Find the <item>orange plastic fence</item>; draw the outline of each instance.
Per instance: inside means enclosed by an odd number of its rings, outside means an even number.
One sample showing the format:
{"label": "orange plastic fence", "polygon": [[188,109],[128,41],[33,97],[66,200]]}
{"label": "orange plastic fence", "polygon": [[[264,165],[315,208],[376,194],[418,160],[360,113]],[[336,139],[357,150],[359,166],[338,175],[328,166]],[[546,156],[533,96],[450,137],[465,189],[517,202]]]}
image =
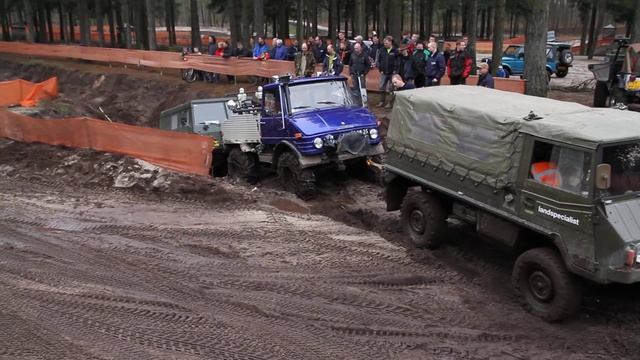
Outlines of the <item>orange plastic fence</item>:
{"label": "orange plastic fence", "polygon": [[207,175],[212,161],[213,139],[205,136],[141,127],[118,123],[112,123],[89,118],[47,119],[38,119],[10,112],[6,109],[0,108],[0,136],[23,142],[35,142],[79,148],[89,148],[100,151],[129,155],[169,169],[190,174]]}
{"label": "orange plastic fence", "polygon": [[[185,61],[180,54],[173,52],[168,52],[87,47],[64,45],[38,45],[16,42],[0,42],[0,52],[39,56],[81,59],[111,63],[120,63],[161,68],[173,68],[177,69],[192,68],[220,74],[242,76],[250,75],[254,76],[267,77],[289,73],[294,73],[294,64],[290,61],[281,61],[277,60],[259,61],[248,58],[226,58],[203,55],[188,55]],[[518,79],[496,79],[495,85],[497,89],[524,93],[525,81]],[[379,71],[369,71],[366,81],[367,90],[377,91],[380,77]],[[348,65],[342,74],[348,74]],[[317,70],[321,70],[321,66],[317,66]],[[470,84],[475,83],[471,79]]]}
{"label": "orange plastic fence", "polygon": [[26,107],[35,106],[39,100],[50,98],[58,97],[58,81],[57,77],[53,77],[40,83],[33,83],[22,79],[3,82],[0,82],[0,106],[20,105]]}

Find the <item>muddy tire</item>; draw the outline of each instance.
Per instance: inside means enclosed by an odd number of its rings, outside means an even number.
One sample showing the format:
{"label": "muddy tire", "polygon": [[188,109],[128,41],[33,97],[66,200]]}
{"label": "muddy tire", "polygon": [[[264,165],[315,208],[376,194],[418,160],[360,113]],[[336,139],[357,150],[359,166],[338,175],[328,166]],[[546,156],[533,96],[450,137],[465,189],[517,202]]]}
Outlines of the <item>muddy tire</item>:
{"label": "muddy tire", "polygon": [[257,183],[258,179],[258,161],[257,157],[254,153],[244,152],[238,147],[231,148],[231,150],[227,158],[227,168],[228,176],[246,181],[251,184]]}
{"label": "muddy tire", "polygon": [[277,164],[277,174],[284,189],[295,194],[303,200],[308,200],[317,196],[317,192],[315,175],[311,169],[302,169],[298,160],[295,154],[291,152],[285,152],[280,157]]}
{"label": "muddy tire", "polygon": [[567,76],[569,71],[570,70],[566,67],[558,67],[556,70],[556,76],[559,78],[563,78]]}
{"label": "muddy tire", "polygon": [[182,78],[188,83],[192,83],[196,81],[198,79],[198,75],[196,70],[192,68],[188,69],[183,70]]}
{"label": "muddy tire", "polygon": [[512,277],[513,284],[516,292],[520,294],[523,300],[523,306],[530,313],[548,322],[558,322],[570,317],[578,311],[582,297],[581,287],[578,279],[568,271],[562,259],[556,250],[549,248],[536,248],[525,252],[518,257],[514,266]]}
{"label": "muddy tire", "polygon": [[594,91],[593,106],[603,108],[601,107],[606,107],[610,96],[608,87],[606,82],[597,81],[595,87]]}
{"label": "muddy tire", "polygon": [[403,228],[408,237],[409,245],[419,248],[423,248],[434,249],[438,247],[444,242],[447,225],[446,221],[447,215],[445,208],[440,200],[431,193],[422,192],[408,194],[404,200],[401,210],[401,219]]}

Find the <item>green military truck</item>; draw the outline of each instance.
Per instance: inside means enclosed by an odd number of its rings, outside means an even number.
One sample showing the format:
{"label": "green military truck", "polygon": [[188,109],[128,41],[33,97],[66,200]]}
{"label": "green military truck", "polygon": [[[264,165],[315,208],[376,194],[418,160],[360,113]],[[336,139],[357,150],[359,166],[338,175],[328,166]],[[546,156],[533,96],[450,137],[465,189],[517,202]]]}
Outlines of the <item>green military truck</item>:
{"label": "green military truck", "polygon": [[483,237],[514,250],[518,256],[512,271],[513,284],[528,311],[548,322],[560,321],[574,314],[580,306],[582,278],[598,283],[634,283],[640,281],[640,114],[612,109],[594,109],[577,104],[470,86],[450,86],[397,92],[391,118],[387,141],[389,152],[386,159],[386,203],[388,211],[400,210],[403,227],[411,244],[418,247],[436,248],[446,239],[447,217],[453,217],[472,224]]}

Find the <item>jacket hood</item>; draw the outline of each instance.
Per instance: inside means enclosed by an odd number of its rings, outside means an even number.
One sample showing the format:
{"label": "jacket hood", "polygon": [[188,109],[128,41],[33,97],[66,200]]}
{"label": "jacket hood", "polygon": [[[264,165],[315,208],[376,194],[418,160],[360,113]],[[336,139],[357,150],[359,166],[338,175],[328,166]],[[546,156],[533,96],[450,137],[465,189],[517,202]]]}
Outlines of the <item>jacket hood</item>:
{"label": "jacket hood", "polygon": [[352,107],[337,107],[306,111],[294,114],[290,119],[305,135],[309,136],[353,129],[368,127],[375,127],[377,123],[375,116],[366,109],[361,107],[354,106]]}

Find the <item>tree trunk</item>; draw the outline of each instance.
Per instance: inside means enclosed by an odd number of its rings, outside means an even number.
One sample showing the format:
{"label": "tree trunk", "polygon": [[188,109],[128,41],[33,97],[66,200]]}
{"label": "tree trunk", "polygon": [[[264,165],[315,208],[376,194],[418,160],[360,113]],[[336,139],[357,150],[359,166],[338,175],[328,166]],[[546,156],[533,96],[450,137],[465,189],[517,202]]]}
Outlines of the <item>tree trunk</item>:
{"label": "tree trunk", "polygon": [[154,5],[153,7],[154,1],[152,0],[145,0],[147,27],[147,34],[148,40],[149,50],[155,51],[157,48],[156,33],[155,18]]}
{"label": "tree trunk", "polygon": [[501,65],[502,50],[503,44],[504,33],[505,17],[505,0],[494,0],[494,21],[493,32],[492,55],[491,73],[495,76],[499,65]]}
{"label": "tree trunk", "polygon": [[477,24],[478,18],[477,14],[478,10],[478,0],[470,0],[467,9],[467,16],[469,19],[468,28],[469,44],[467,44],[467,51],[473,60],[471,74],[476,75],[477,71],[476,64],[476,55],[477,33]]}
{"label": "tree trunk", "polygon": [[2,40],[5,41],[11,41],[10,31],[9,8],[5,3],[5,0],[0,0],[0,20],[2,28],[2,34],[3,32]]}
{"label": "tree trunk", "polygon": [[297,0],[297,6],[296,27],[296,39],[298,40],[299,44],[301,44],[304,38],[303,33],[304,11],[304,0]]}
{"label": "tree trunk", "polygon": [[[338,14],[339,9],[338,8],[338,0],[329,0],[329,15],[328,24],[329,28],[328,31],[328,35],[330,39],[335,39],[337,36],[336,28],[337,29],[339,23]],[[315,3],[311,6],[317,6]]]}
{"label": "tree trunk", "polygon": [[121,0],[122,18],[123,24],[122,24],[124,31],[124,44],[127,49],[129,49],[132,47],[131,28],[130,15],[129,0]]}
{"label": "tree trunk", "polygon": [[37,6],[36,12],[37,14],[37,26],[38,42],[44,43],[48,41],[47,29],[46,24],[46,13],[45,8],[46,6],[45,1],[39,0],[35,2]]}
{"label": "tree trunk", "polygon": [[379,20],[379,27],[378,32],[381,37],[389,33],[389,16],[388,9],[389,11],[389,6],[388,0],[380,0],[379,5],[379,11],[378,11],[380,19]]}
{"label": "tree trunk", "polygon": [[86,46],[89,45],[91,39],[90,38],[89,14],[88,13],[87,0],[79,0],[78,3],[78,13],[80,29],[80,40],[81,44]]}
{"label": "tree trunk", "polygon": [[527,80],[526,87],[526,94],[535,96],[546,97],[548,89],[548,78],[546,68],[546,52],[547,30],[549,11],[549,0],[527,0],[528,7],[526,12],[526,31],[525,46],[527,50],[525,53],[525,64],[524,75]]}
{"label": "tree trunk", "polygon": [[579,9],[581,25],[581,30],[580,45],[581,43],[580,51],[580,55],[586,55],[587,51],[587,38],[589,27],[589,16],[590,6],[585,4],[581,4]]}
{"label": "tree trunk", "polygon": [[34,16],[31,0],[23,0],[24,8],[25,12],[25,16],[27,23],[26,34],[26,38],[27,42],[34,42],[35,38],[35,28],[33,20]]}
{"label": "tree trunk", "polygon": [[402,8],[399,6],[395,6],[395,3],[394,6],[390,6],[387,13],[388,21],[388,34],[394,37],[394,40],[399,43],[402,37]]}
{"label": "tree trunk", "polygon": [[69,33],[69,38],[70,42],[74,43],[76,38],[75,37],[75,22],[74,9],[73,7],[69,7],[68,13]]}
{"label": "tree trunk", "polygon": [[49,42],[52,43],[55,41],[53,26],[51,10],[52,5],[47,3],[46,6],[46,15],[47,31],[49,38]]}
{"label": "tree trunk", "polygon": [[104,13],[101,0],[94,0],[95,10],[96,25],[98,34],[98,43],[101,48],[105,44],[103,24],[103,17]]}
{"label": "tree trunk", "polygon": [[[251,21],[252,17],[251,16],[252,9],[252,5],[250,0],[240,0],[241,2],[240,19],[239,23],[240,31],[240,37],[239,41],[241,41],[246,49],[249,47],[248,39],[251,37],[250,30],[249,26],[247,26]],[[236,44],[233,44],[235,49]]]}
{"label": "tree trunk", "polygon": [[635,8],[633,20],[633,24],[631,28],[631,36],[630,43],[633,43],[640,42],[640,0],[635,0]]}
{"label": "tree trunk", "polygon": [[[264,31],[262,30],[265,26],[264,15],[264,0],[254,0],[253,2],[254,16],[254,20],[255,24],[254,29],[254,37],[260,36],[264,36]],[[253,39],[256,41],[257,43],[257,39]]]}
{"label": "tree trunk", "polygon": [[192,48],[201,48],[200,28],[199,23],[198,8],[198,4],[197,0],[190,0],[190,13],[191,35],[191,42]]}
{"label": "tree trunk", "polygon": [[592,59],[594,53],[597,46],[599,34],[602,27],[603,16],[606,9],[606,0],[596,0],[596,3],[592,7],[591,20],[588,49],[587,56],[588,54],[588,59]]}
{"label": "tree trunk", "polygon": [[116,47],[116,33],[114,17],[113,0],[108,0],[107,2],[108,14],[109,36],[110,34],[110,47]]}
{"label": "tree trunk", "polygon": [[355,8],[353,34],[354,36],[359,35],[366,37],[367,33],[366,25],[365,8],[366,4],[364,0],[355,0]]}
{"label": "tree trunk", "polygon": [[281,2],[282,8],[279,9],[278,14],[279,19],[278,32],[279,34],[278,38],[285,39],[289,38],[289,24],[288,20],[289,10],[289,0],[285,0]]}
{"label": "tree trunk", "polygon": [[69,28],[67,27],[65,6],[64,4],[65,2],[66,1],[62,0],[58,2],[58,9],[59,21],[60,33],[61,41],[65,42],[65,43],[69,41]]}

